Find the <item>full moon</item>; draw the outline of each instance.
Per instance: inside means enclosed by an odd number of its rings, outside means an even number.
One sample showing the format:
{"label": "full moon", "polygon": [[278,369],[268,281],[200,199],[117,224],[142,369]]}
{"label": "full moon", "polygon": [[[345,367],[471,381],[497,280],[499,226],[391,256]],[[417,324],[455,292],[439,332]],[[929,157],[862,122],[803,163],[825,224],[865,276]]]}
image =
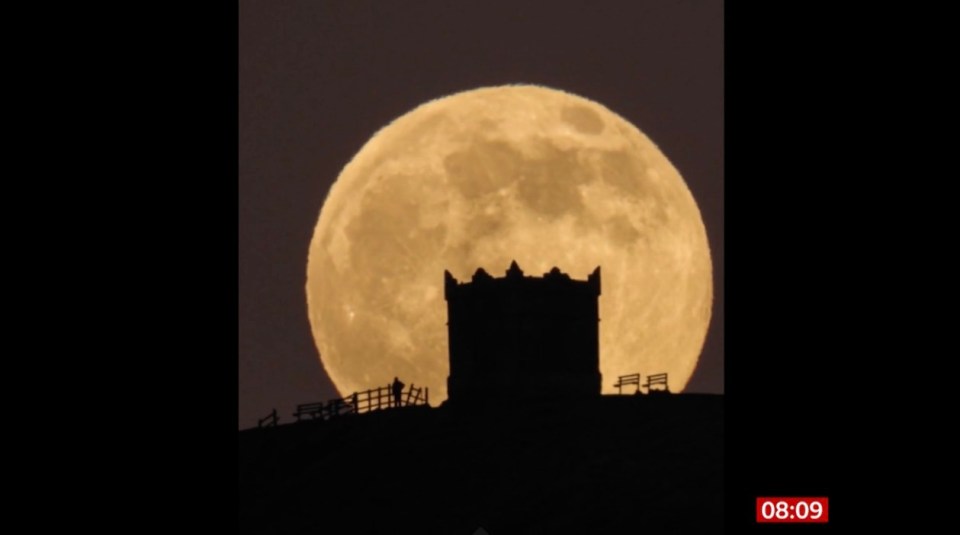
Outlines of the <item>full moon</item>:
{"label": "full moon", "polygon": [[613,385],[619,375],[667,373],[671,392],[683,391],[696,367],[710,321],[713,296],[711,259],[705,229],[697,204],[678,171],[652,141],[636,127],[599,103],[565,92],[538,86],[512,85],[466,91],[425,103],[379,130],[341,171],[322,208],[309,249],[306,290],[311,329],[325,370],[343,395],[387,384],[396,376],[406,383],[429,388],[432,406],[447,399],[448,352],[443,277],[445,268],[462,282],[480,268],[501,277],[514,259],[527,275],[541,276],[555,266],[575,279],[584,279],[599,265],[602,270],[602,294],[600,298],[600,363],[604,393],[617,392]]}

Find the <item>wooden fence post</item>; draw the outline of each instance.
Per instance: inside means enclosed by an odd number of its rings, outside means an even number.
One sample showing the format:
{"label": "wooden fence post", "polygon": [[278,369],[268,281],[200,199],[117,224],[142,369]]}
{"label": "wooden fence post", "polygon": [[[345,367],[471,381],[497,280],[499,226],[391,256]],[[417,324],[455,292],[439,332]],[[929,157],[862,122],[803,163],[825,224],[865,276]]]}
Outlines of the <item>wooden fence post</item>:
{"label": "wooden fence post", "polygon": [[276,409],[274,408],[270,414],[266,417],[258,420],[258,428],[269,427],[276,427],[278,424],[278,418]]}
{"label": "wooden fence post", "polygon": [[406,401],[401,405],[410,405],[410,399],[413,394],[414,386],[415,386],[412,382],[409,389],[407,392]]}

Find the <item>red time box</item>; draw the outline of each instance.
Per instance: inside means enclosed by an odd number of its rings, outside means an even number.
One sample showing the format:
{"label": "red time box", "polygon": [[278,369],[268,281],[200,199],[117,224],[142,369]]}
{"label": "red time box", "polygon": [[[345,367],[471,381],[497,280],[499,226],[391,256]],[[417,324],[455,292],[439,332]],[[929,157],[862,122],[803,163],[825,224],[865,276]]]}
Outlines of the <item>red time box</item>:
{"label": "red time box", "polygon": [[758,497],[756,504],[756,522],[761,523],[828,523],[828,497]]}

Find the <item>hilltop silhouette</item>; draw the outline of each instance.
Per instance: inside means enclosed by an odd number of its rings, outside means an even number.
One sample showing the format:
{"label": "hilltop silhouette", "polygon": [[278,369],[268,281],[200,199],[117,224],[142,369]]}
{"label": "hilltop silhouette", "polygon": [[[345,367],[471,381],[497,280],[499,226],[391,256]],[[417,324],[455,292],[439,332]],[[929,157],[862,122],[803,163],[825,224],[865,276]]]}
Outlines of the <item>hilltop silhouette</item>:
{"label": "hilltop silhouette", "polygon": [[613,533],[616,528],[638,533],[719,533],[723,524],[723,396],[682,394],[671,396],[606,396],[573,404],[548,400],[461,414],[455,407],[403,407],[325,421],[240,431],[240,523],[243,533],[324,533],[343,528],[352,533],[376,534],[423,533],[471,535],[479,526],[491,533]]}
{"label": "hilltop silhouette", "polygon": [[[450,356],[449,399],[440,407],[430,407],[428,385],[404,387],[402,379],[339,399],[299,405],[293,423],[274,412],[261,421],[262,428],[239,432],[240,528],[243,533],[321,533],[333,530],[362,534],[435,533],[439,534],[588,533],[717,533],[723,526],[723,404],[721,395],[670,395],[666,374],[646,371],[613,379],[600,377],[597,303],[600,293],[600,267],[584,281],[575,281],[555,268],[541,278],[526,276],[514,261],[503,278],[494,278],[479,268],[470,282],[461,283],[445,272],[445,291],[449,316]],[[622,395],[600,395],[603,379],[620,389]]]}

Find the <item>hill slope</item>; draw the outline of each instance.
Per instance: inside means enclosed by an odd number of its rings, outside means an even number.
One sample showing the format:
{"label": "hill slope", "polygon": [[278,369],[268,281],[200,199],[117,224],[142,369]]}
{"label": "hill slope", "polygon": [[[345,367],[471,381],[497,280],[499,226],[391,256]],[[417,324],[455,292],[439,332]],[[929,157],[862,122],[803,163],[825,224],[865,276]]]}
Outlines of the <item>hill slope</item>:
{"label": "hill slope", "polygon": [[409,407],[313,423],[240,431],[240,527],[246,533],[342,533],[402,533],[472,535],[481,526],[491,535],[523,533],[612,533],[628,529],[632,533],[719,533],[723,526],[723,397],[709,395],[676,395],[668,396],[607,396],[578,404],[539,403],[467,413],[454,407]]}

